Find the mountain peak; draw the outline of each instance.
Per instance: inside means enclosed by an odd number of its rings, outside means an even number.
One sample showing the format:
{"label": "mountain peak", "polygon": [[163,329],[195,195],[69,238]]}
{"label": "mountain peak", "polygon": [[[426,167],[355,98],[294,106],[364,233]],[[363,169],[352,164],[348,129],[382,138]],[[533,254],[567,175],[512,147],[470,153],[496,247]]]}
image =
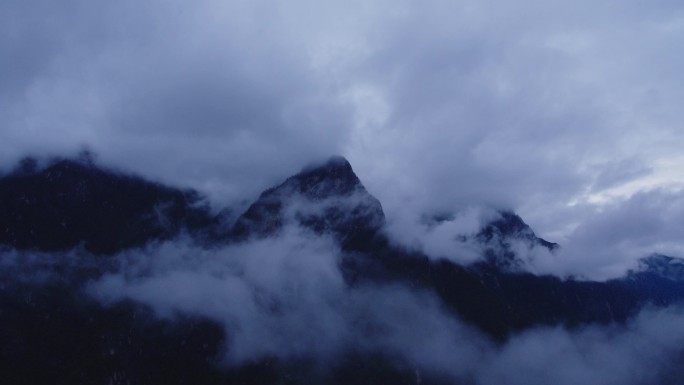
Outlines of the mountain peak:
{"label": "mountain peak", "polygon": [[307,228],[317,233],[331,232],[345,245],[356,244],[362,239],[369,239],[384,223],[384,215],[380,202],[366,190],[346,159],[340,156],[335,156],[328,159],[325,163],[306,167],[299,173],[287,179],[282,183],[263,192],[257,201],[252,204],[245,213],[239,217],[232,231],[233,235],[239,239],[254,236],[269,236],[279,231],[284,225],[293,224]]}
{"label": "mountain peak", "polygon": [[352,194],[358,189],[365,189],[354,172],[350,164],[344,157],[338,156],[333,156],[324,163],[319,165],[308,166],[299,173],[285,181],[279,188],[288,187],[295,189],[300,193],[310,199],[317,200],[325,199],[332,196],[343,196]]}
{"label": "mountain peak", "polygon": [[526,248],[531,250],[536,247],[540,247],[552,252],[560,247],[557,243],[550,242],[537,236],[527,223],[524,222],[521,217],[514,212],[509,210],[502,210],[498,212],[498,217],[488,223],[477,233],[476,238],[485,247],[484,252],[486,263],[505,270],[514,271],[522,269],[525,262],[515,250],[514,244],[522,245]]}
{"label": "mountain peak", "polygon": [[340,155],[333,155],[324,162],[313,163],[305,167],[302,172],[319,169],[336,170],[343,170],[349,172],[353,172],[351,165],[348,160],[344,157]]}

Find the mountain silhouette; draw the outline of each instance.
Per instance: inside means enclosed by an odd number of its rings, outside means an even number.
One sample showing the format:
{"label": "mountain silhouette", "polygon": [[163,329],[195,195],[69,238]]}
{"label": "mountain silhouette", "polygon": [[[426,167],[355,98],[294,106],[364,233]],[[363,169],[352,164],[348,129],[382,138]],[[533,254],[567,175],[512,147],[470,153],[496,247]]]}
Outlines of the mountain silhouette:
{"label": "mountain silhouette", "polygon": [[98,254],[110,254],[128,248],[141,246],[154,239],[169,239],[184,231],[193,231],[207,226],[212,220],[207,208],[203,206],[198,193],[191,190],[181,190],[168,187],[139,178],[100,168],[82,160],[60,159],[37,171],[30,158],[23,160],[17,171],[0,179],[0,243],[19,249],[31,249],[43,251],[65,251],[81,245],[88,251]]}
{"label": "mountain silhouette", "polygon": [[[367,191],[346,159],[336,156],[325,162],[310,166],[264,192],[234,221],[225,222],[224,213],[212,214],[205,199],[195,191],[175,188],[101,167],[86,159],[56,159],[42,166],[28,157],[12,172],[0,178],[0,257],[10,259],[17,251],[45,259],[51,271],[64,275],[59,280],[26,279],[31,271],[0,269],[4,283],[0,288],[0,373],[12,384],[105,383],[205,383],[266,384],[311,382],[311,362],[285,362],[268,357],[254,363],[226,369],[219,366],[222,342],[230,338],[230,331],[201,316],[178,316],[175,321],[157,319],[150,309],[129,300],[106,307],[86,294],[82,287],[113,268],[107,261],[119,254],[147,247],[152,243],[186,237],[198,247],[207,249],[277,238],[291,225],[306,232],[309,237],[330,237],[339,247],[339,267],[349,288],[380,287],[396,285],[435,295],[446,310],[484,333],[497,343],[503,343],[516,333],[539,326],[561,326],[572,329],[588,325],[624,324],[646,306],[664,307],[684,301],[684,260],[655,254],[642,260],[640,268],[619,279],[597,282],[528,273],[513,244],[555,252],[562,246],[538,237],[518,214],[503,210],[469,239],[482,246],[482,260],[467,267],[398,246],[384,233],[385,219],[381,203]],[[414,369],[394,362],[390,356],[360,354],[352,349],[324,381],[330,383],[415,383]],[[68,252],[77,252],[89,266],[69,265]],[[423,379],[424,383],[444,383],[437,377]]]}

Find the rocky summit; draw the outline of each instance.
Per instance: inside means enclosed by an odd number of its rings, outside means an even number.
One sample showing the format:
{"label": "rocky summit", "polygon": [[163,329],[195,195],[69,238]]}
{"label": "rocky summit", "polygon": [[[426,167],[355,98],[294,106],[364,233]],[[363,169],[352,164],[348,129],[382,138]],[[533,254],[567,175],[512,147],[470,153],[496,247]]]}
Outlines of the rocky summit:
{"label": "rocky summit", "polygon": [[228,235],[232,238],[243,239],[251,237],[268,237],[278,233],[284,226],[294,224],[311,230],[317,234],[329,233],[335,236],[345,248],[363,247],[363,242],[368,242],[384,226],[385,218],[380,202],[367,191],[353,171],[348,161],[341,157],[333,157],[322,165],[312,166],[289,178],[279,185],[264,191],[256,201],[240,216]]}

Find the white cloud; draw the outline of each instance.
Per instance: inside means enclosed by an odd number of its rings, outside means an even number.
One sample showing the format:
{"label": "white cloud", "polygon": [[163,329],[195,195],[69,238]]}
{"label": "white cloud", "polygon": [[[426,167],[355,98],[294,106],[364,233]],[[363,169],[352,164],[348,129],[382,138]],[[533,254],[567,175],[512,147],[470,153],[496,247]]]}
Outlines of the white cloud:
{"label": "white cloud", "polygon": [[423,378],[439,377],[476,384],[575,384],[579,382],[591,384],[657,384],[665,375],[676,379],[682,370],[678,366],[684,334],[681,309],[647,309],[625,325],[591,326],[569,330],[559,327],[530,329],[514,336],[499,346],[445,310],[432,293],[408,288],[401,283],[347,287],[337,266],[340,257],[334,244],[290,229],[280,237],[212,250],[199,249],[183,242],[170,242],[148,250],[145,254],[130,252],[120,256],[121,267],[89,283],[88,292],[107,303],[130,299],[151,306],[160,317],[173,319],[177,313],[203,316],[222,324],[227,334],[224,364],[239,365],[268,357],[276,357],[284,361],[309,359],[325,368],[351,349],[356,352],[380,353],[402,362]]}
{"label": "white cloud", "polygon": [[[92,274],[85,291],[105,304],[131,300],[151,307],[158,317],[172,320],[179,314],[205,317],[224,326],[227,334],[223,364],[233,366],[273,357],[283,360],[312,360],[318,370],[332,367],[346,351],[380,353],[415,371],[419,378],[438,378],[483,385],[504,383],[519,384],[650,384],[681,379],[682,344],[684,340],[683,312],[681,308],[645,309],[625,325],[587,326],[570,330],[560,327],[536,327],[514,335],[503,344],[496,344],[446,310],[432,293],[410,288],[402,283],[347,286],[338,265],[340,256],[338,247],[330,240],[289,228],[279,237],[213,249],[198,248],[186,240],[170,241],[114,256],[111,265],[102,267],[102,258],[93,258],[82,250],[52,254],[2,250],[0,264],[3,285],[24,284],[40,285],[55,279],[66,284],[79,283],[80,268]],[[92,276],[99,264],[104,275]]]}

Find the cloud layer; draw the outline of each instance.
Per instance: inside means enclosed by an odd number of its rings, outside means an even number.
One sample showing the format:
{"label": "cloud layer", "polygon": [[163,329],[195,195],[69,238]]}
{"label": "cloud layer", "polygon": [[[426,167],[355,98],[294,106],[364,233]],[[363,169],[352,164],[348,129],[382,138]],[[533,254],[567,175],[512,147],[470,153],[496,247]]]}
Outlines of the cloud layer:
{"label": "cloud layer", "polygon": [[334,240],[293,227],[286,227],[280,236],[210,249],[199,247],[186,238],[151,244],[142,250],[128,250],[105,261],[80,250],[52,254],[0,249],[1,290],[11,290],[13,286],[54,287],[54,283],[73,287],[107,306],[127,299],[149,307],[157,317],[171,321],[189,315],[211,320],[224,328],[227,335],[220,365],[234,367],[274,357],[284,362],[311,362],[323,373],[336,365],[346,353],[382,355],[402,367],[415,372],[417,380],[445,379],[449,382],[480,384],[647,384],[677,383],[683,374],[684,312],[678,307],[644,310],[624,325],[590,326],[568,330],[561,327],[537,327],[515,335],[503,343],[496,343],[446,310],[433,293],[412,288],[402,282],[348,286],[340,268],[342,253]]}
{"label": "cloud layer", "polygon": [[424,378],[448,378],[452,381],[470,381],[475,384],[552,384],[643,384],[658,383],[681,375],[682,344],[684,337],[681,309],[645,310],[625,326],[590,326],[570,332],[560,327],[532,329],[513,337],[502,345],[498,345],[445,310],[432,293],[412,290],[401,284],[374,285],[350,287],[345,284],[338,266],[340,255],[334,243],[291,228],[279,237],[215,250],[199,249],[183,242],[166,243],[143,254],[132,252],[120,255],[120,267],[89,283],[88,292],[106,303],[129,299],[151,306],[159,317],[172,319],[178,314],[200,315],[221,323],[226,328],[227,337],[223,363],[230,366],[243,364],[274,356],[284,361],[312,359],[323,368],[331,366],[349,351],[386,355],[407,365]]}
{"label": "cloud layer", "polygon": [[[642,206],[655,218],[677,211],[682,192],[682,81],[679,43],[684,32],[684,10],[675,0],[579,2],[564,4],[527,0],[512,5],[502,1],[350,1],[321,4],[308,0],[287,1],[127,1],[115,2],[69,0],[57,6],[45,0],[9,1],[0,4],[0,134],[0,163],[4,169],[26,153],[45,155],[72,153],[85,146],[97,153],[101,162],[176,185],[193,186],[210,195],[216,206],[245,201],[308,163],[338,153],[347,156],[370,191],[380,199],[394,228],[418,229],[422,214],[480,207],[514,208],[540,235],[582,253],[604,243],[629,244],[634,232],[629,226],[601,227],[604,212],[611,216],[627,215],[635,201],[656,200]],[[599,262],[552,269],[586,273],[598,268],[604,276],[623,267],[636,251],[684,253],[682,242],[652,226],[644,226],[638,248],[623,247],[600,254]]]}

